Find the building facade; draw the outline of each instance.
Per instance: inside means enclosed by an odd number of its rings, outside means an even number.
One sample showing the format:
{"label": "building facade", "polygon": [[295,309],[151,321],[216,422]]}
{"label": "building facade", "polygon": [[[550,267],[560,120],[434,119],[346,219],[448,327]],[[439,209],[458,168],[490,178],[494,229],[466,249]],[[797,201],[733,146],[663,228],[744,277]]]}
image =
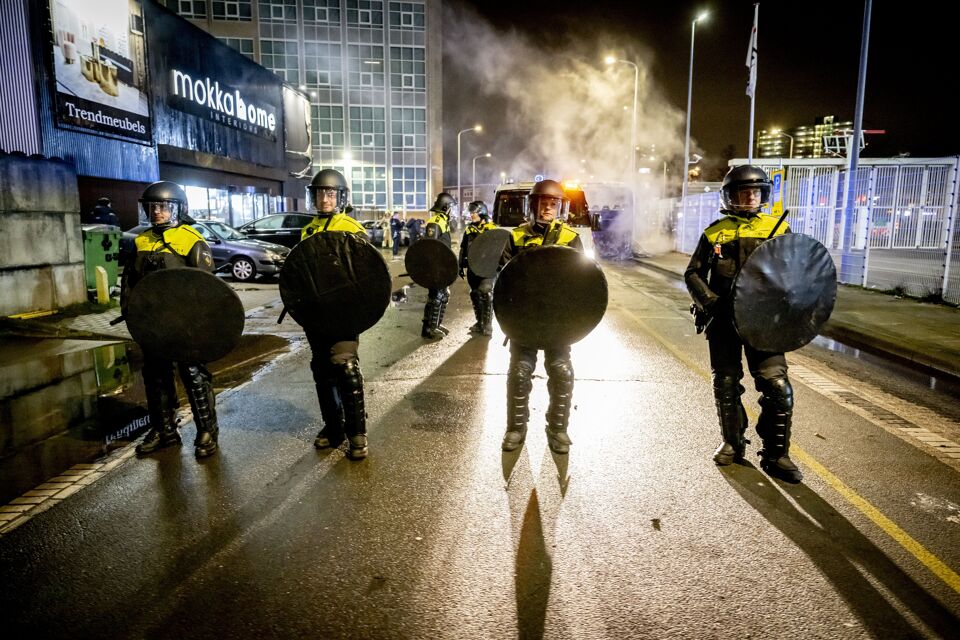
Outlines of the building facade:
{"label": "building facade", "polygon": [[81,211],[90,210],[99,196],[111,197],[124,229],[137,224],[137,200],[146,184],[163,178],[184,185],[195,217],[214,218],[235,226],[277,210],[302,207],[311,162],[308,121],[308,96],[153,0],[39,0],[8,0],[13,11],[4,14],[0,26],[0,67],[8,81],[0,96],[5,113],[16,113],[16,118],[0,120],[0,150],[65,159],[75,170]]}
{"label": "building facade", "polygon": [[835,131],[853,130],[853,121],[837,121],[833,115],[816,117],[813,125],[804,125],[784,130],[779,129],[765,130],[760,130],[757,135],[756,157],[807,158],[828,157],[832,154],[825,150],[824,137],[833,135]]}
{"label": "building facade", "polygon": [[310,98],[311,144],[313,171],[331,167],[342,171],[350,183],[352,204],[364,218],[385,211],[425,211],[442,184],[440,0],[166,0],[167,6],[306,93]]}

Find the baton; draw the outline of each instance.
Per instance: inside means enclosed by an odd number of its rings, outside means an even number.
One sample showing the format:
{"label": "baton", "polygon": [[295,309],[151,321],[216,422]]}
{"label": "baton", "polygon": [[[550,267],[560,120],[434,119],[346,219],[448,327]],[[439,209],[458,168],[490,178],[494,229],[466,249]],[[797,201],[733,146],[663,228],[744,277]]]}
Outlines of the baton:
{"label": "baton", "polygon": [[125,317],[122,315],[114,319],[109,322],[109,326],[113,326],[125,321]]}
{"label": "baton", "polygon": [[277,324],[281,324],[284,319],[286,314],[287,314],[287,310],[285,306],[284,306],[279,317],[277,321]]}
{"label": "baton", "polygon": [[789,213],[789,209],[785,209],[783,213],[779,218],[776,224],[770,234],[767,238],[767,241],[773,237],[780,226]]}

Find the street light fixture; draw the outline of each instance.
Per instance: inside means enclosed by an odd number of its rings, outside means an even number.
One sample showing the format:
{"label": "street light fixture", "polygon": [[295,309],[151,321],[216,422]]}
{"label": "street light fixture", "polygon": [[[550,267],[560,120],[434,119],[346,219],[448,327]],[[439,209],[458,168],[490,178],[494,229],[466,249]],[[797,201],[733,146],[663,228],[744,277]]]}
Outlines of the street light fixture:
{"label": "street light fixture", "polygon": [[636,145],[637,114],[638,96],[639,70],[638,65],[631,61],[619,59],[611,55],[607,55],[604,61],[609,66],[618,63],[626,64],[634,68],[634,81],[633,102],[631,140],[629,163],[631,177],[636,173]]}
{"label": "street light fixture", "polygon": [[708,15],[708,12],[703,12],[691,22],[691,35],[690,56],[688,80],[688,94],[686,118],[686,128],[684,154],[682,167],[683,175],[681,202],[681,206],[684,206],[685,198],[687,194],[689,178],[689,154],[692,95],[692,87],[695,33],[695,27],[698,21],[704,21]]}
{"label": "street light fixture", "polygon": [[790,141],[789,146],[789,151],[788,158],[793,158],[794,137],[779,129],[774,129],[770,132],[776,135],[780,135],[788,137]]}
{"label": "street light fixture", "polygon": [[457,133],[457,203],[459,204],[462,198],[461,185],[461,135],[466,132],[473,131],[478,133],[482,131],[482,125],[478,124],[474,126],[460,131]]}
{"label": "street light fixture", "polygon": [[473,196],[476,200],[476,163],[477,159],[482,158],[487,158],[491,157],[491,153],[486,153],[474,157],[472,161],[472,179],[471,186],[472,184]]}

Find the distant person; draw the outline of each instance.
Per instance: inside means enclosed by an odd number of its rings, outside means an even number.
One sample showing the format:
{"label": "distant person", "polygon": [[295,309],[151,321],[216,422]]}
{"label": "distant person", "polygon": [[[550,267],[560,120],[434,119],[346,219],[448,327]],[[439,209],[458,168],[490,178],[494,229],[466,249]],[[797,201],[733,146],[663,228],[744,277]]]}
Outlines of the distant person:
{"label": "distant person", "polygon": [[401,236],[404,226],[404,222],[399,212],[394,212],[391,218],[390,223],[391,237],[393,245],[392,250],[394,258],[398,260],[398,255],[401,242]]}
{"label": "distant person", "polygon": [[468,204],[467,209],[471,221],[467,226],[460,243],[459,260],[459,277],[466,278],[470,288],[470,295],[476,318],[476,323],[470,328],[470,332],[486,336],[492,335],[493,302],[493,278],[483,278],[470,270],[468,258],[470,243],[486,230],[498,228],[489,219],[488,209],[483,201],[475,201]]}
{"label": "distant person", "polygon": [[[424,236],[431,239],[438,240],[450,249],[452,243],[451,239],[450,218],[456,215],[457,200],[447,192],[441,192],[430,210],[431,215],[426,224]],[[421,337],[435,340],[441,339],[449,333],[448,329],[441,324],[450,295],[449,286],[441,289],[428,289],[428,299],[424,309]]]}
{"label": "distant person", "polygon": [[735,278],[744,262],[775,230],[778,235],[790,232],[787,224],[778,225],[778,218],[761,212],[769,204],[772,184],[765,172],[756,166],[742,165],[731,169],[723,180],[720,195],[722,217],[709,225],[702,234],[685,272],[685,281],[698,313],[698,334],[704,325],[709,347],[714,397],[723,441],[712,456],[716,464],[723,466],[742,460],[748,440],[744,436],[749,423],[740,397],[746,389],[740,384],[744,374],[742,360],[744,352],[756,389],[761,395],[759,402],[761,410],[756,429],[763,443],[760,467],[770,475],[790,483],[801,483],[802,473],[789,457],[792,417],[794,403],[792,387],[787,374],[787,363],[783,353],[761,352],[744,343],[737,331],[733,316],[732,291]]}
{"label": "distant person", "polygon": [[119,226],[119,219],[116,213],[112,208],[111,201],[108,197],[102,197],[97,200],[96,205],[90,213],[82,216],[81,224],[100,224],[114,226]]}
{"label": "distant person", "polygon": [[415,217],[407,221],[406,225],[410,238],[410,243],[412,244],[419,240],[422,236],[422,228],[423,220]]}

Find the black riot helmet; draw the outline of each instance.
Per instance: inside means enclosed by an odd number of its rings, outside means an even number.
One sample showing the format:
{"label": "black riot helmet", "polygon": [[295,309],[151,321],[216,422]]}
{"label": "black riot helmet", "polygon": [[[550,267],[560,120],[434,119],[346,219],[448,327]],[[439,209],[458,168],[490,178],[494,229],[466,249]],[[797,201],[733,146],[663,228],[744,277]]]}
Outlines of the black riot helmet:
{"label": "black riot helmet", "polygon": [[431,209],[431,211],[443,213],[450,215],[454,214],[457,203],[456,199],[453,196],[446,192],[441,192],[437,197],[435,202]]}
{"label": "black riot helmet", "polygon": [[346,209],[349,190],[346,179],[343,174],[336,170],[332,169],[325,169],[320,171],[314,176],[308,189],[313,208],[317,209],[319,214],[322,197],[322,191],[330,189],[337,191],[337,198],[336,213],[342,212]]}
{"label": "black riot helmet", "polygon": [[488,208],[483,201],[474,201],[467,204],[467,209],[470,214],[476,213],[481,219],[481,220],[485,222],[489,220]]}
{"label": "black riot helmet", "polygon": [[552,221],[540,219],[539,211],[541,200],[556,200],[556,210],[555,219],[560,220],[565,219],[569,203],[569,199],[560,183],[546,178],[534,184],[528,196],[528,217],[531,223],[547,223]]}
{"label": "black riot helmet", "polygon": [[761,209],[769,204],[772,187],[772,183],[766,173],[760,168],[750,165],[740,165],[730,169],[723,181],[720,196],[722,209],[733,213],[753,215],[760,213]]}
{"label": "black riot helmet", "polygon": [[176,183],[168,181],[159,181],[151,184],[144,191],[139,201],[139,218],[141,224],[160,228],[175,227],[182,223],[192,222],[188,215],[188,204],[186,192]]}

